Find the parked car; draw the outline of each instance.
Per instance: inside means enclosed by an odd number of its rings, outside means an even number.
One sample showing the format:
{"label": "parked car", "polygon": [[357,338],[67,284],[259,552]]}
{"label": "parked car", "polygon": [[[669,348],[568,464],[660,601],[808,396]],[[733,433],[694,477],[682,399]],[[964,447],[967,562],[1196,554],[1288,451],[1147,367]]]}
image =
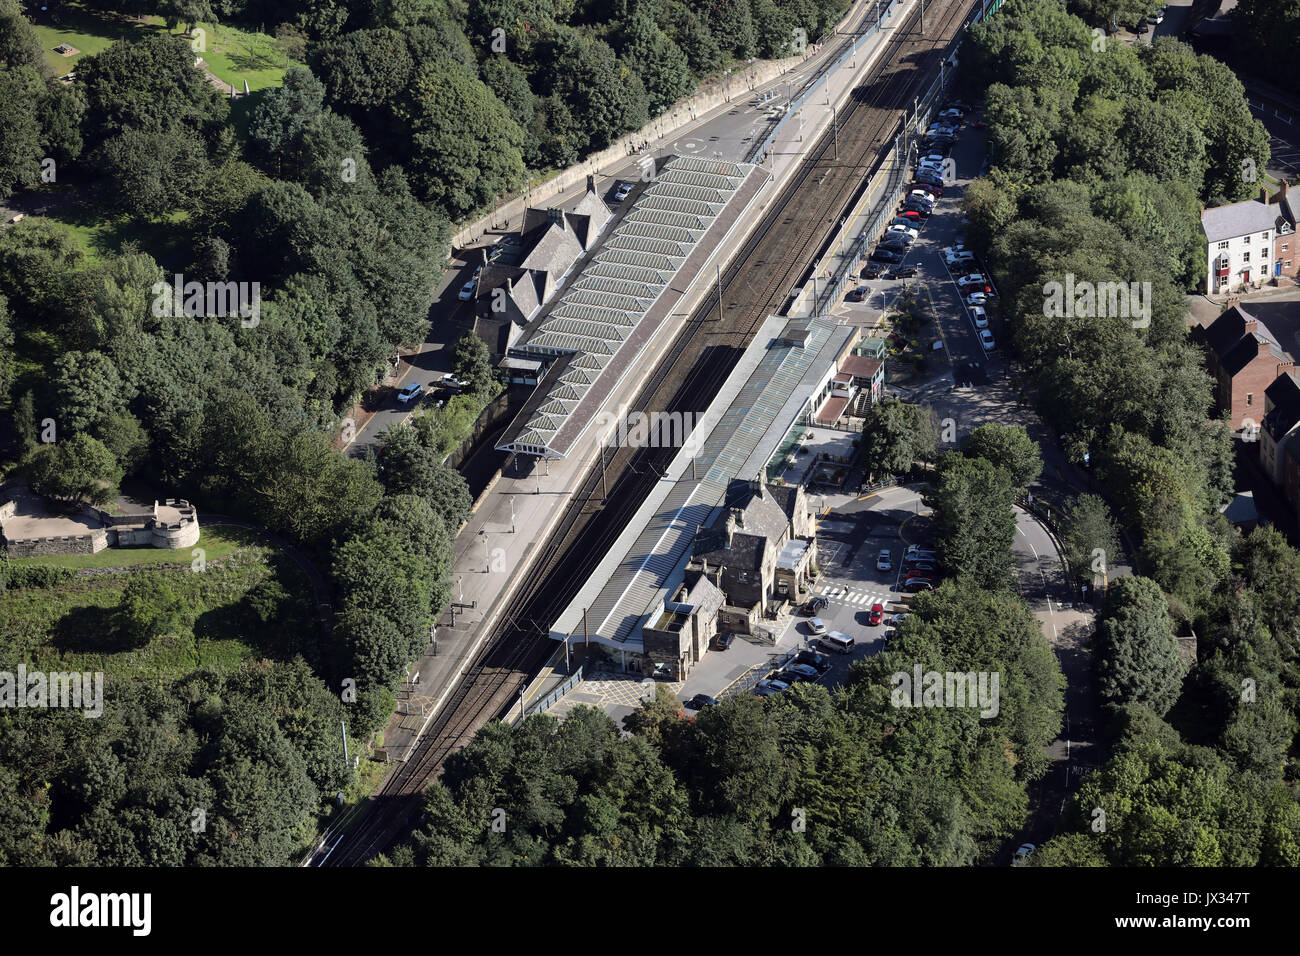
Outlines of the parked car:
{"label": "parked car", "polygon": [[987,293],[980,291],[969,293],[965,298],[966,306],[977,307],[986,306],[988,299]]}
{"label": "parked car", "polygon": [[932,202],[942,197],[943,193],[942,185],[914,183],[910,188],[912,192],[922,192],[932,197],[930,201]]}
{"label": "parked car", "polygon": [[983,329],[988,327],[988,319],[985,309],[979,305],[975,305],[970,308],[970,312],[976,329]]}
{"label": "parked car", "polygon": [[766,696],[790,690],[790,685],[778,680],[768,679],[759,682],[755,689],[755,693],[761,696]]}
{"label": "parked car", "polygon": [[808,665],[815,668],[820,672],[824,672],[831,667],[831,662],[829,657],[822,653],[810,649],[800,650],[795,659],[799,663]]}
{"label": "parked car", "polygon": [[908,568],[909,573],[914,571],[927,572],[935,572],[936,566],[932,561],[917,561],[911,563]]}
{"label": "parked car", "polygon": [[901,255],[907,251],[913,241],[912,237],[902,234],[887,234],[878,245],[879,248],[898,253]]}
{"label": "parked car", "polygon": [[929,570],[914,570],[908,572],[905,577],[905,583],[911,581],[920,579],[925,580],[934,581],[936,577],[936,572]]}
{"label": "parked car", "polygon": [[979,333],[981,344],[986,351],[992,351],[995,347],[995,340],[991,333],[988,329],[981,329]]}
{"label": "parked car", "polygon": [[945,260],[950,268],[975,265],[977,260],[974,252],[964,251],[952,251],[945,254]]}
{"label": "parked car", "polygon": [[1138,24],[1137,33],[1140,35],[1150,32],[1150,26],[1145,19]]}
{"label": "parked car", "polygon": [[616,202],[621,202],[628,198],[634,187],[632,183],[621,183],[615,193],[614,198]]}
{"label": "parked car", "polygon": [[871,254],[870,259],[877,262],[894,263],[902,262],[902,255],[896,252],[886,248],[878,248]]}
{"label": "parked car", "polygon": [[896,224],[888,226],[886,233],[899,233],[904,234],[914,239],[919,235],[919,230],[912,225],[904,224]]}
{"label": "parked car", "polygon": [[893,270],[885,276],[885,278],[892,279],[912,278],[917,276],[918,272],[918,267],[901,267]]}
{"label": "parked car", "polygon": [[794,680],[807,681],[815,681],[820,677],[820,673],[810,665],[799,663],[790,663],[779,674],[777,679],[787,683],[793,683],[793,680],[787,680],[785,675],[790,675]]}
{"label": "parked car", "polygon": [[1165,17],[1165,7],[1162,7],[1156,10],[1151,19],[1156,24],[1162,24]]}
{"label": "parked car", "polygon": [[925,164],[932,163],[940,165],[948,158],[943,152],[932,152],[920,157],[919,162]]}
{"label": "parked car", "polygon": [[860,277],[864,279],[878,279],[881,275],[881,269],[878,267],[868,265],[861,270]]}
{"label": "parked car", "polygon": [[971,128],[982,130],[988,128],[988,124],[985,120],[977,118],[971,122]]}
{"label": "parked car", "polygon": [[423,393],[424,387],[420,382],[411,382],[401,389],[397,394],[397,399],[400,404],[408,404],[413,401]]}
{"label": "parked car", "polygon": [[883,619],[884,607],[882,603],[877,602],[872,605],[868,614],[868,624],[871,626],[876,626],[881,624]]}
{"label": "parked car", "polygon": [[474,294],[475,288],[477,283],[476,280],[470,280],[463,285],[458,294],[459,301],[468,301],[472,299]]}
{"label": "parked car", "polygon": [[982,286],[987,285],[988,281],[986,276],[981,273],[970,273],[965,275],[959,276],[956,280],[959,285],[975,285]]}
{"label": "parked car", "polygon": [[925,186],[932,188],[939,188],[943,186],[944,180],[938,172],[923,168],[918,171],[914,177],[915,181]]}
{"label": "parked car", "polygon": [[935,201],[935,196],[930,192],[920,189],[913,189],[908,193],[909,198],[916,197],[932,205]]}
{"label": "parked car", "polygon": [[909,593],[916,593],[922,591],[933,590],[934,586],[931,581],[921,578],[917,578],[905,582],[902,587],[903,591]]}
{"label": "parked car", "polygon": [[1025,863],[1028,859],[1036,850],[1036,845],[1031,843],[1024,843],[1015,852],[1013,860],[1013,865]]}
{"label": "parked car", "polygon": [[846,301],[857,302],[864,301],[871,290],[869,286],[858,286],[849,292],[846,296]]}
{"label": "parked car", "polygon": [[893,220],[890,225],[891,228],[897,226],[908,228],[911,232],[917,232],[919,228],[919,223],[912,217],[905,216],[901,214]]}
{"label": "parked car", "polygon": [[953,107],[949,107],[938,114],[939,121],[948,121],[954,124],[958,123],[964,118],[964,114],[962,110]]}
{"label": "parked car", "polygon": [[827,629],[825,623],[819,618],[815,617],[808,620],[809,629],[812,634],[819,635],[826,633]]}
{"label": "parked car", "polygon": [[685,705],[687,708],[699,711],[711,706],[715,706],[718,702],[714,697],[701,693],[695,695],[687,701]]}
{"label": "parked car", "polygon": [[910,209],[906,207],[899,211],[897,216],[894,222],[910,222],[915,223],[921,219],[921,214],[918,210]]}
{"label": "parked car", "polygon": [[899,625],[909,616],[910,612],[901,612],[890,616],[888,619],[888,623],[895,626]]}
{"label": "parked car", "polygon": [[932,213],[932,207],[919,201],[909,201],[903,208],[903,214],[911,213],[915,213],[918,220],[923,221],[929,218]]}
{"label": "parked car", "polygon": [[717,650],[724,651],[730,647],[734,640],[734,635],[731,633],[724,633],[716,636],[714,640],[714,645]]}

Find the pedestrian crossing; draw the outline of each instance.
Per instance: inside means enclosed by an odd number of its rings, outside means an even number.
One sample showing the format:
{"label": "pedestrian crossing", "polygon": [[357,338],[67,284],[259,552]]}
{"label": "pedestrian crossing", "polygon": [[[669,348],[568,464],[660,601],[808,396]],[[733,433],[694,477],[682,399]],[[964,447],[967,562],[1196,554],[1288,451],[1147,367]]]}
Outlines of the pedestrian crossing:
{"label": "pedestrian crossing", "polygon": [[864,591],[841,585],[831,585],[820,587],[819,593],[829,601],[848,605],[869,607],[875,603],[888,604],[891,600],[888,592],[870,591]]}

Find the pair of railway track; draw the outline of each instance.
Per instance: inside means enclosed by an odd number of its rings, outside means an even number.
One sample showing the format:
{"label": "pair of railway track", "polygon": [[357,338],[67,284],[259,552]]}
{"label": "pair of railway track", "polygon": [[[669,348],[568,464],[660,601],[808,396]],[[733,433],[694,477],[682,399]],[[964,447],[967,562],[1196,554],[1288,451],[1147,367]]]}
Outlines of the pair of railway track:
{"label": "pair of railway track", "polygon": [[[838,132],[824,132],[719,278],[722,305],[711,295],[692,314],[634,403],[635,410],[701,413],[707,408],[764,318],[783,309],[793,289],[881,161],[881,148],[899,135],[914,95],[947,52],[973,0],[937,0],[927,11],[925,36],[920,31],[920,13],[915,11],[893,32],[866,82],[853,91],[848,107],[837,116]],[[451,754],[468,742],[483,724],[505,713],[554,650],[548,627],[597,564],[663,472],[676,449],[614,447],[588,471],[536,563],[483,650],[435,716],[409,760],[394,770],[380,791],[363,808],[322,859],[326,865],[359,865],[391,846],[419,814],[422,793]],[[608,494],[602,495],[602,466]]]}

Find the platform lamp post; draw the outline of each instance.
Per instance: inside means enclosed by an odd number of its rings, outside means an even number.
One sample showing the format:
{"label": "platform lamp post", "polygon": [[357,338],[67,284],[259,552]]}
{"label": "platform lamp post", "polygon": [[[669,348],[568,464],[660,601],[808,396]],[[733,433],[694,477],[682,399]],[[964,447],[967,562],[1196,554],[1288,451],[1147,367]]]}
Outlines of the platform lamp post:
{"label": "platform lamp post", "polygon": [[485,555],[485,573],[491,572],[491,566],[488,536],[486,529],[480,529],[479,536],[483,543]]}
{"label": "platform lamp post", "polygon": [[516,534],[515,505],[515,495],[508,496],[511,510],[511,532]]}

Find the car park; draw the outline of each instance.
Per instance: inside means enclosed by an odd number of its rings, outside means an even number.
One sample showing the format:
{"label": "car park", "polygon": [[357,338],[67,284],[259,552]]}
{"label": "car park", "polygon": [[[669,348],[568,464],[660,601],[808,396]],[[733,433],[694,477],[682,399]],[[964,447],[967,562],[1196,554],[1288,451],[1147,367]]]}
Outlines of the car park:
{"label": "car park", "polygon": [[722,651],[727,650],[733,642],[735,636],[731,633],[724,633],[716,636],[714,640],[715,649]]}
{"label": "car park", "polygon": [[877,570],[886,571],[892,570],[892,557],[891,553],[888,549],[880,550],[876,563]]}
{"label": "car park", "polygon": [[965,297],[965,302],[967,306],[976,307],[982,307],[987,304],[988,298],[986,292],[972,292]]}
{"label": "car park", "polygon": [[995,341],[991,333],[988,329],[984,329],[979,332],[980,341],[982,346],[986,351],[992,351],[995,347]]}
{"label": "car park", "polygon": [[401,389],[397,394],[397,399],[400,404],[408,404],[416,399],[423,393],[424,387],[421,383],[415,382],[411,382]]}
{"label": "car park", "polygon": [[884,608],[882,603],[877,602],[872,605],[868,614],[868,624],[871,626],[877,626],[882,624]]}
{"label": "car park", "polygon": [[614,198],[616,202],[621,202],[627,199],[634,187],[632,183],[621,183],[615,193]]}
{"label": "car park", "polygon": [[476,280],[470,280],[463,285],[458,294],[459,301],[470,301],[473,297],[476,285]]}
{"label": "car park", "polygon": [[870,292],[870,287],[866,286],[858,286],[850,291],[846,296],[846,301],[855,302],[862,302]]}
{"label": "car park", "polygon": [[970,308],[971,317],[977,329],[987,328],[989,323],[985,309],[982,306],[976,305]]}
{"label": "car park", "polygon": [[687,708],[699,711],[711,706],[715,706],[718,702],[714,697],[701,693],[694,696],[684,703]]}

